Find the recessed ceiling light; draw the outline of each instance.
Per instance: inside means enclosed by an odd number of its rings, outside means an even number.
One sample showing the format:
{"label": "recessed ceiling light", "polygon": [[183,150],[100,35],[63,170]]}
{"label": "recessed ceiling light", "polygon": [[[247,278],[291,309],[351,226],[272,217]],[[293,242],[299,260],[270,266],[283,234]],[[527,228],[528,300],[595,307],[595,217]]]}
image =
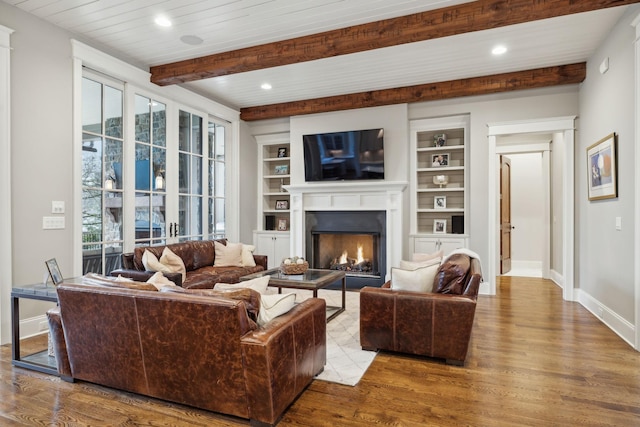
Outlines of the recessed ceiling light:
{"label": "recessed ceiling light", "polygon": [[170,20],[167,17],[163,16],[160,16],[156,17],[154,22],[159,26],[164,27],[170,27],[172,24]]}
{"label": "recessed ceiling light", "polygon": [[507,52],[507,48],[506,47],[502,45],[498,45],[492,49],[492,54],[495,55],[501,55]]}
{"label": "recessed ceiling light", "polygon": [[272,85],[268,83],[263,83],[261,86],[262,89],[264,90],[268,90],[272,89]]}
{"label": "recessed ceiling light", "polygon": [[180,38],[180,40],[184,43],[190,45],[199,45],[203,43],[203,39],[197,36],[193,35],[185,35]]}

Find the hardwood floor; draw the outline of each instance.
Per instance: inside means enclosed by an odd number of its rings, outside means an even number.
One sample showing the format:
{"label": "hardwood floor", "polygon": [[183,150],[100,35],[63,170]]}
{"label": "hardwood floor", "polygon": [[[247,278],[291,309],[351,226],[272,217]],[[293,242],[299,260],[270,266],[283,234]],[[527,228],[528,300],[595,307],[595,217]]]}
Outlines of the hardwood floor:
{"label": "hardwood floor", "polygon": [[[480,296],[468,357],[464,367],[446,366],[443,361],[381,352],[356,387],[351,387],[315,380],[284,415],[279,426],[361,426],[365,425],[418,426],[640,426],[640,354],[578,304],[563,301],[561,289],[549,281],[535,278],[502,277],[498,281],[498,296]],[[71,384],[54,377],[10,366],[11,346],[3,346],[0,351],[0,425],[113,426],[247,426],[247,421],[143,397],[81,382]]]}

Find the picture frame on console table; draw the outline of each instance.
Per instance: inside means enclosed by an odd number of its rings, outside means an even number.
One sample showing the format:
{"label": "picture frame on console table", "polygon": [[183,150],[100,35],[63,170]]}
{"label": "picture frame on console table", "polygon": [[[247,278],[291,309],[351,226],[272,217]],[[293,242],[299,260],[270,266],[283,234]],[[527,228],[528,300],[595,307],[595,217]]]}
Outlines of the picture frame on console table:
{"label": "picture frame on console table", "polygon": [[52,281],[55,286],[63,282],[63,277],[60,270],[55,257],[46,261],[45,262],[47,268]]}
{"label": "picture frame on console table", "polygon": [[588,192],[588,199],[591,201],[617,197],[617,167],[616,144],[616,133],[611,133],[587,148]]}

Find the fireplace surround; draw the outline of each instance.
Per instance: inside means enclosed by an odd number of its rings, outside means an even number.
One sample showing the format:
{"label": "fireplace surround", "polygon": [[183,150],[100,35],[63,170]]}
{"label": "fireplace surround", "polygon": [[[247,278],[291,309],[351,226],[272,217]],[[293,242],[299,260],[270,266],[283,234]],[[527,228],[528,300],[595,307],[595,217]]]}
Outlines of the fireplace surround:
{"label": "fireplace surround", "polygon": [[312,268],[331,269],[346,271],[348,288],[360,288],[364,286],[381,286],[384,282],[386,267],[386,211],[306,211],[305,216],[305,255]]}

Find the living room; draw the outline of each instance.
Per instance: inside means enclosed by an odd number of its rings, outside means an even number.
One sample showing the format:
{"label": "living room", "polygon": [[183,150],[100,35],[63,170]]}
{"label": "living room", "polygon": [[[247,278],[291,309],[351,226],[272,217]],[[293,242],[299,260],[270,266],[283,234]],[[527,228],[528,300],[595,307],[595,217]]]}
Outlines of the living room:
{"label": "living room", "polygon": [[[397,160],[409,157],[409,122],[418,119],[468,115],[470,119],[470,165],[469,246],[485,260],[490,258],[488,223],[490,223],[488,124],[524,122],[555,117],[576,117],[573,181],[574,200],[555,201],[558,208],[572,205],[574,238],[568,242],[556,233],[551,236],[553,246],[570,244],[575,249],[571,273],[574,299],[594,313],[632,347],[639,346],[640,272],[623,266],[640,265],[640,238],[634,224],[639,212],[640,187],[635,171],[638,161],[636,127],[638,107],[635,103],[635,82],[638,74],[635,19],[640,9],[632,5],[587,61],[587,77],[582,84],[462,98],[250,122],[233,119],[238,112],[210,100],[206,108],[234,122],[238,145],[231,154],[236,156],[230,194],[237,194],[237,201],[232,198],[227,213],[227,236],[234,241],[251,242],[256,228],[257,164],[256,135],[289,133],[292,142],[309,132],[385,127],[387,144],[397,158],[388,162],[390,178],[396,181],[409,182],[407,165]],[[11,285],[42,282],[45,259],[56,257],[66,277],[79,274],[81,253],[71,242],[77,241],[76,219],[81,212],[79,196],[74,189],[78,153],[74,152],[73,105],[73,35],[2,2],[0,6],[0,24],[14,30],[3,47],[10,59],[10,78],[0,90],[0,98],[10,90],[11,108],[3,110],[0,140],[0,155],[2,162],[0,228],[5,238],[0,248],[2,295],[2,343],[10,342],[10,312],[7,303]],[[618,198],[593,202],[587,199],[586,148],[612,132],[618,134]],[[53,200],[66,201],[66,227],[61,230],[42,230],[42,217],[50,215]],[[564,260],[553,257],[550,267],[560,287],[565,285]],[[403,234],[408,234],[409,198],[407,194],[403,199],[404,209]],[[82,40],[91,52],[117,56],[101,46],[91,46],[90,40]],[[409,255],[409,240],[401,239],[401,256]],[[601,74],[600,67],[604,58],[609,58],[609,70]],[[168,88],[163,92],[179,98],[177,89]],[[132,69],[118,72],[135,74],[135,60],[130,61]],[[615,229],[615,220],[621,217],[621,232]],[[302,171],[299,165],[291,171],[300,178]],[[189,103],[206,102],[197,97],[183,102]]]}

